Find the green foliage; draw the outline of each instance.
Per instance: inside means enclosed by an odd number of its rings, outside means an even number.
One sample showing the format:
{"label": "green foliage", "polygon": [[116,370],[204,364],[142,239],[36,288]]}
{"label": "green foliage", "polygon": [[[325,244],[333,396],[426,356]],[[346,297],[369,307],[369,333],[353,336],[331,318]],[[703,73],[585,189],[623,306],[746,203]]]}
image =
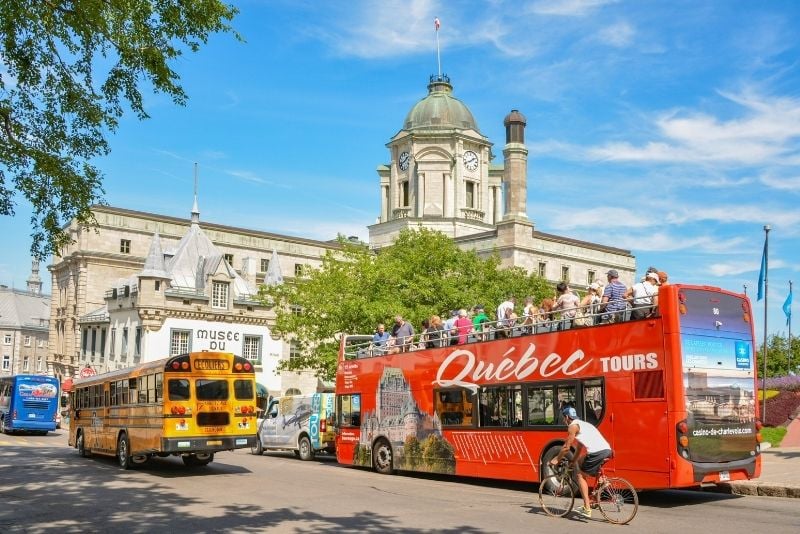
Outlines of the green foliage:
{"label": "green foliage", "polygon": [[778,447],[783,439],[787,432],[787,428],[779,426],[777,427],[765,427],[761,429],[761,433],[764,441],[770,443],[774,447]]}
{"label": "green foliage", "polygon": [[451,444],[435,434],[431,434],[421,442],[422,448],[422,455],[424,464],[427,470],[431,472],[447,474],[451,474],[455,472],[455,461],[454,450]]}
{"label": "green foliage", "polygon": [[0,4],[0,166],[0,215],[14,215],[17,193],[33,204],[31,252],[40,259],[50,253],[56,254],[70,239],[61,227],[72,218],[85,225],[94,221],[89,207],[102,201],[102,176],[90,160],[110,153],[105,133],[115,131],[126,106],[141,119],[147,118],[140,85],[146,82],[154,91],[168,94],[176,104],[183,105],[187,98],[171,65],[186,51],[196,52],[213,33],[231,31],[229,24],[238,11],[219,0],[168,1],[130,0],[3,0]]}
{"label": "green foliage", "polygon": [[422,451],[420,443],[416,436],[408,435],[405,440],[403,449],[404,469],[412,470],[416,470],[422,459]]}
{"label": "green foliage", "polygon": [[[774,334],[768,338],[767,347],[768,345],[767,359],[767,377],[776,377],[788,375],[791,368],[794,373],[800,372],[800,341],[794,336],[792,336],[791,349],[791,361],[790,361],[789,338]],[[763,342],[757,352],[757,358],[759,381],[763,375]]]}
{"label": "green foliage", "polygon": [[[294,338],[300,350],[300,356],[281,364],[288,369],[312,369],[320,376],[330,379],[335,375],[338,344],[334,337],[339,333],[356,334],[372,333],[377,323],[385,323],[390,329],[394,315],[401,315],[419,330],[421,321],[435,314],[445,319],[449,310],[484,304],[489,312],[511,294],[521,299],[531,295],[537,300],[553,294],[553,289],[544,279],[528,274],[521,268],[499,269],[499,258],[482,259],[473,251],[460,250],[450,238],[438,232],[422,229],[401,232],[395,244],[374,254],[365,247],[340,239],[341,251],[327,252],[320,269],[311,269],[293,283],[262,288],[262,298],[275,304],[276,332]],[[303,313],[293,313],[292,307],[299,307]]]}

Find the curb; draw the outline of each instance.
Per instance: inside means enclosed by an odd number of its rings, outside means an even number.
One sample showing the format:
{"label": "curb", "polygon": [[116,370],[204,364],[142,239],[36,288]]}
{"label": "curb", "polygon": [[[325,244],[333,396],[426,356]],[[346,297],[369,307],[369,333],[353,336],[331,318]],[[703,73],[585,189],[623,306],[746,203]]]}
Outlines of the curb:
{"label": "curb", "polygon": [[713,491],[720,493],[748,496],[761,496],[791,498],[800,498],[800,487],[794,486],[784,486],[772,484],[752,483],[718,483],[716,487]]}

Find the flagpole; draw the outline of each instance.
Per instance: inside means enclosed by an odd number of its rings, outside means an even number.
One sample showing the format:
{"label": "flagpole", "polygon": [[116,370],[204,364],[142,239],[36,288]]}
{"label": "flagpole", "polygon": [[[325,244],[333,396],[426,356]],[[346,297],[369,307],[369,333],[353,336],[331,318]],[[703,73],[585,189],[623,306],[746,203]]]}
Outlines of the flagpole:
{"label": "flagpole", "polygon": [[764,225],[765,236],[764,255],[764,259],[763,263],[764,267],[764,332],[763,359],[762,388],[762,404],[761,421],[763,422],[766,418],[766,385],[767,363],[768,352],[767,339],[767,328],[768,316],[767,318],[768,302],[768,237],[770,229],[770,225]]}
{"label": "flagpole", "polygon": [[441,71],[440,50],[439,39],[438,35],[439,27],[440,23],[438,17],[435,20],[435,33],[436,37],[437,55],[438,79],[441,80]]}
{"label": "flagpole", "polygon": [[[788,331],[788,369],[790,372],[794,372],[792,365],[792,343],[791,320],[791,308],[789,306],[789,313],[787,317]],[[789,294],[791,298],[792,292],[792,282],[790,279],[789,284]],[[791,307],[791,305],[791,300],[789,301]]]}

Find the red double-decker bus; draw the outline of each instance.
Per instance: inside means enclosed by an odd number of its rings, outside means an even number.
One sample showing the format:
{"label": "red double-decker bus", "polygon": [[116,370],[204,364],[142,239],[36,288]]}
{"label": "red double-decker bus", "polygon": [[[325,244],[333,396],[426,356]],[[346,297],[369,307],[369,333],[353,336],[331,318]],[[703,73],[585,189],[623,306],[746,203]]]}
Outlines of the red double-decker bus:
{"label": "red double-decker bus", "polygon": [[547,462],[557,453],[567,435],[560,409],[568,403],[576,408],[581,419],[596,424],[616,452],[608,468],[641,489],[678,488],[759,477],[761,464],[752,310],[747,296],[707,286],[665,285],[660,288],[657,310],[651,317],[534,334],[520,327],[508,337],[399,353],[384,353],[369,345],[370,336],[343,336],[337,373],[337,456],[339,463],[372,467],[382,473],[404,470],[537,482],[550,473]]}

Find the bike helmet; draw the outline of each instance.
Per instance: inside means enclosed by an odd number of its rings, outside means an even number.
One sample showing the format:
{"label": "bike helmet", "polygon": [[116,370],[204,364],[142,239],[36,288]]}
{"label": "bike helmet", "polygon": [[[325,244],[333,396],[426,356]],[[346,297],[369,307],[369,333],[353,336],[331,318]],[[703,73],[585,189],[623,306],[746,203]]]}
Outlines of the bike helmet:
{"label": "bike helmet", "polygon": [[562,409],[562,415],[571,419],[577,419],[577,413],[574,407],[570,406],[567,406]]}

